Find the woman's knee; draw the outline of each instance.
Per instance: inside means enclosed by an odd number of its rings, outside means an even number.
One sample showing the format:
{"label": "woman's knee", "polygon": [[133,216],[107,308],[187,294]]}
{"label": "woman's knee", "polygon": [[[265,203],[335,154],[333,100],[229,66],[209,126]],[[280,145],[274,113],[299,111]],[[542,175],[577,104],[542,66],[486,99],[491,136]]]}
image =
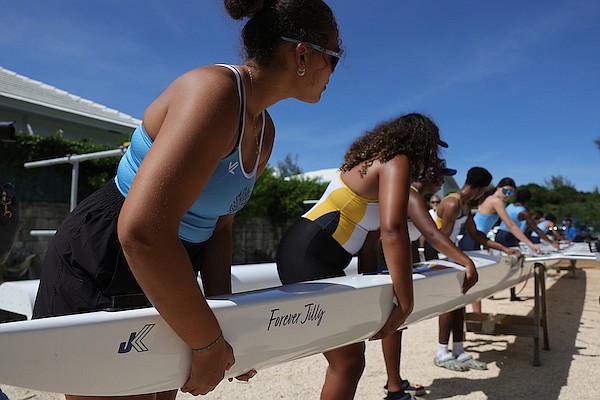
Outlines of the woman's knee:
{"label": "woman's knee", "polygon": [[354,344],[347,346],[325,353],[325,355],[329,363],[329,367],[334,373],[338,373],[348,377],[352,377],[356,379],[360,378],[364,370],[366,362],[365,361],[365,348],[364,341],[360,343]]}

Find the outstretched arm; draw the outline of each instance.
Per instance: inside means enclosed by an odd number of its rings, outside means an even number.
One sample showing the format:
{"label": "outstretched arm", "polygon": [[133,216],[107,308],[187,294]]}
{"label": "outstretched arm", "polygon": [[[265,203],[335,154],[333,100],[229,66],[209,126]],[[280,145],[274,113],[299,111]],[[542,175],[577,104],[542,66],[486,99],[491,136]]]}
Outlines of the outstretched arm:
{"label": "outstretched arm", "polygon": [[511,249],[495,241],[491,240],[481,232],[477,230],[476,226],[473,219],[472,214],[470,214],[465,223],[465,229],[474,240],[488,248],[496,249],[510,255],[514,255],[521,256],[520,251],[515,249]]}
{"label": "outstretched arm", "polygon": [[543,239],[552,244],[556,249],[560,249],[560,245],[549,238],[537,225],[533,220],[530,213],[526,210],[521,212],[520,212],[518,216],[520,220],[525,220],[528,227],[529,227],[539,235]]}
{"label": "outstretched arm", "polygon": [[494,199],[492,204],[496,212],[500,218],[507,226],[512,234],[521,241],[525,243],[529,247],[536,253],[540,252],[539,246],[535,245],[520,229],[510,217],[507,213],[503,202],[499,199]]}

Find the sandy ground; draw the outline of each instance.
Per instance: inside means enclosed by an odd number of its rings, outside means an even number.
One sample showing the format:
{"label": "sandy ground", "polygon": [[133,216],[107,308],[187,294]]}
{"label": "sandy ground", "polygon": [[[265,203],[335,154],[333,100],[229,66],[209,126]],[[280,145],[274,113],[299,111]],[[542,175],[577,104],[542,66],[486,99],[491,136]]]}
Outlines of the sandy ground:
{"label": "sandy ground", "polygon": [[[541,350],[541,366],[533,367],[533,339],[525,337],[484,335],[467,333],[466,350],[475,357],[488,363],[488,371],[454,372],[434,366],[432,362],[437,340],[437,318],[412,325],[404,334],[402,368],[404,378],[425,385],[429,392],[422,397],[428,400],[447,399],[558,399],[563,400],[600,399],[600,262],[578,261],[578,270],[574,279],[565,271],[549,270],[546,278],[550,351]],[[211,393],[203,398],[210,400],[223,399],[318,399],[326,365],[321,354],[261,371],[250,383],[234,382],[223,382]],[[380,342],[368,342],[367,347],[367,366],[358,388],[356,399],[380,399],[384,397],[383,386],[386,380]],[[528,300],[521,302],[508,302],[508,290],[483,301],[483,312],[532,315],[533,305],[533,278],[516,289]],[[3,385],[2,389],[11,400],[63,400],[61,395],[17,388]],[[190,395],[179,393],[177,400],[192,400]]]}

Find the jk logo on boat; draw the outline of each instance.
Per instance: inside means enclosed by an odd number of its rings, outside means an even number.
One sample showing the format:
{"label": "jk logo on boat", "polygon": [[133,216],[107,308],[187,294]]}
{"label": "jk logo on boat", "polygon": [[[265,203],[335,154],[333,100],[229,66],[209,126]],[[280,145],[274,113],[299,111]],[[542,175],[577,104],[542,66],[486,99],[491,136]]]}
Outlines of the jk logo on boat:
{"label": "jk logo on boat", "polygon": [[122,354],[130,352],[133,347],[137,352],[144,352],[149,350],[142,341],[147,335],[154,326],[156,324],[147,324],[138,332],[132,332],[127,342],[121,342],[118,352]]}

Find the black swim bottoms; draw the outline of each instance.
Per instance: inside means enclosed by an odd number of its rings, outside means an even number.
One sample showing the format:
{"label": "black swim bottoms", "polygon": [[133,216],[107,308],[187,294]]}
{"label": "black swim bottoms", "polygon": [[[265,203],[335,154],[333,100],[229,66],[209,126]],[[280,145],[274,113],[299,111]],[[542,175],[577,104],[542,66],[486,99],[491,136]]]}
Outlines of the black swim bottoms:
{"label": "black swim bottoms", "polygon": [[502,230],[498,230],[497,235],[496,233],[495,241],[507,247],[518,247],[519,245],[519,239],[516,238],[511,232]]}
{"label": "black swim bottoms", "polygon": [[286,231],[279,244],[276,257],[278,273],[283,284],[287,284],[305,281],[335,277],[344,276],[344,271],[353,257],[337,241],[318,224],[302,217]]}

